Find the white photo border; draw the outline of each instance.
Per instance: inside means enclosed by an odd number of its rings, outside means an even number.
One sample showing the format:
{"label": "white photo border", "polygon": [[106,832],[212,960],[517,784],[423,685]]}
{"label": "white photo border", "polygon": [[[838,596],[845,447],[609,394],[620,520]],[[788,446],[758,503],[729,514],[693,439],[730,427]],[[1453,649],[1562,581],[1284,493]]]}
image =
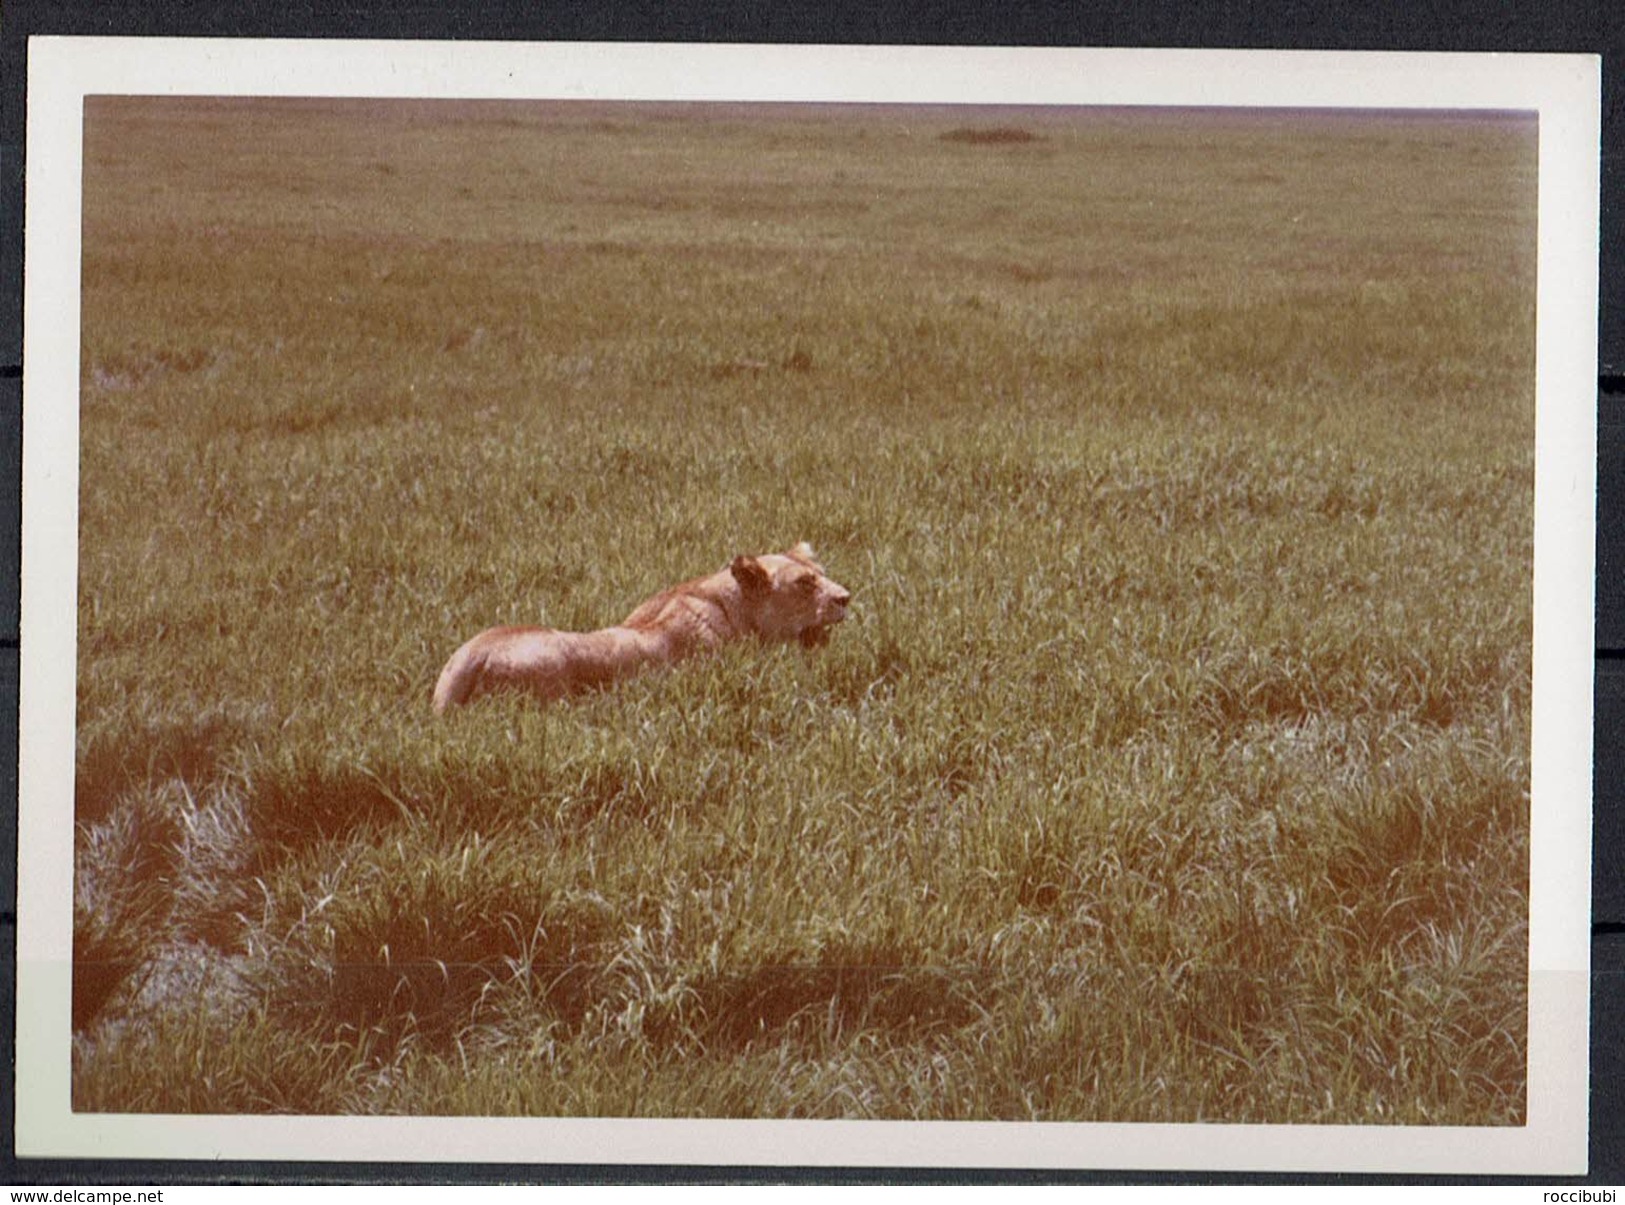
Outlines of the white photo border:
{"label": "white photo border", "polygon": [[[18,1157],[1067,1168],[1311,1172],[1574,1174],[1586,1170],[1587,1124],[1600,60],[1594,56],[1410,53],[318,41],[134,38],[31,38],[28,50],[16,1104]],[[1539,187],[1528,1122],[1520,1127],[1193,1125],[1076,1123],[372,1118],[80,1114],[72,1110],[69,1090],[77,562],[80,203],[84,99],[93,95],[162,95],[924,103],[1531,111],[1539,116]]]}

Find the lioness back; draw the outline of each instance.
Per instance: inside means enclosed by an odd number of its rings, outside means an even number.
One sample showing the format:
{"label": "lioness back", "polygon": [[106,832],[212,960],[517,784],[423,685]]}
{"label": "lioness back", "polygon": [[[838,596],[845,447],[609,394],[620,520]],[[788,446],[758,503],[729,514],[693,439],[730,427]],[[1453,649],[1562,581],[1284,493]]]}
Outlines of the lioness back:
{"label": "lioness back", "polygon": [[619,679],[751,635],[768,640],[798,640],[808,648],[825,643],[830,628],[844,620],[851,594],[827,576],[806,542],[785,553],[737,557],[727,568],[665,590],[642,603],[619,625],[584,634],[539,627],[494,627],[481,632],[459,648],[443,668],[432,696],[436,713],[494,691],[519,691],[547,701],[610,684]]}

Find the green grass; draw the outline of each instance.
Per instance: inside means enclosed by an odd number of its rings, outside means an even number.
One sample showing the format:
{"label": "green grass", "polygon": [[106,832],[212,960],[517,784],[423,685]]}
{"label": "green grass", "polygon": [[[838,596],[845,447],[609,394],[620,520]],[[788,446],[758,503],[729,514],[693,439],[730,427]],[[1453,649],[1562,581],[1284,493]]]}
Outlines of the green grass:
{"label": "green grass", "polygon": [[[1522,122],[1252,115],[101,100],[87,106],[80,564],[74,1104],[78,1110],[1517,1124],[1524,1118],[1533,444],[1534,128]],[[853,616],[822,652],[746,646],[559,706],[498,699],[437,719],[428,692],[453,648],[495,622],[601,627],[667,584],[806,537],[854,597]]]}

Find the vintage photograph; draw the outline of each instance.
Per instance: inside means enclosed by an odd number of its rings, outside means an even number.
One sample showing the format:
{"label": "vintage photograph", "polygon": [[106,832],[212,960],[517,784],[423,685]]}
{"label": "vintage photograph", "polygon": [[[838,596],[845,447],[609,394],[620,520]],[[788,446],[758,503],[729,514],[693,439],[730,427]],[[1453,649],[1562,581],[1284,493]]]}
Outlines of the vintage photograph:
{"label": "vintage photograph", "polygon": [[1519,1124],[1524,1117],[1537,127],[1524,115],[95,98],[86,106],[74,985],[76,1109],[151,1111]]}
{"label": "vintage photograph", "polygon": [[82,102],[68,1100],[73,1114],[1522,1128],[1531,1123],[1531,871],[1541,117],[1533,109],[96,94]]}

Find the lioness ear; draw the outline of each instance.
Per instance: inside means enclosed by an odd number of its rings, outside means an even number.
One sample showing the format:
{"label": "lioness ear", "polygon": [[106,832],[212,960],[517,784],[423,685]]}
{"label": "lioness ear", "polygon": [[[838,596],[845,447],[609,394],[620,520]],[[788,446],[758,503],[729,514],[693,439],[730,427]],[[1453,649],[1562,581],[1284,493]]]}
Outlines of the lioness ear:
{"label": "lioness ear", "polygon": [[731,573],[746,592],[758,592],[767,591],[771,585],[771,580],[767,571],[756,559],[742,555],[735,558],[730,567]]}
{"label": "lioness ear", "polygon": [[793,555],[809,560],[817,561],[816,555],[812,547],[809,542],[803,540],[797,544],[793,550]]}

